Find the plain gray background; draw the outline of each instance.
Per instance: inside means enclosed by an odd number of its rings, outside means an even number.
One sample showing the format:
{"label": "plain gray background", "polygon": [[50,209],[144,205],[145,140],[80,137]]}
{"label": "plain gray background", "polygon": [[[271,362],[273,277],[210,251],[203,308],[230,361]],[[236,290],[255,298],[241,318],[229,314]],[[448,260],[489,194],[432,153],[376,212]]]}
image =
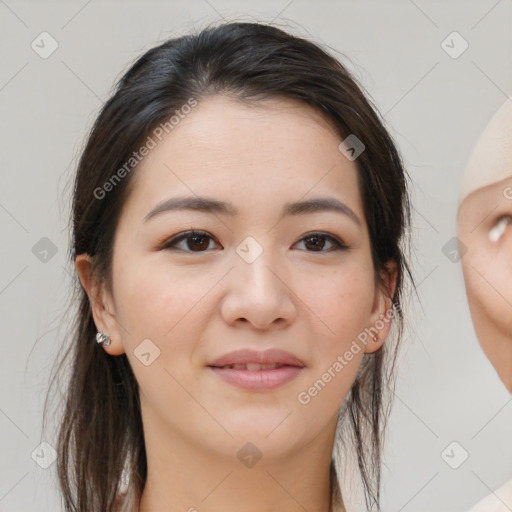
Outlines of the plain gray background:
{"label": "plain gray background", "polygon": [[[488,121],[512,91],[512,0],[449,1],[249,1],[203,0],[148,2],[0,0],[0,109],[2,150],[0,200],[1,267],[0,272],[0,308],[2,324],[2,355],[0,359],[0,512],[39,512],[60,510],[55,482],[55,464],[44,470],[30,456],[41,442],[41,413],[51,367],[63,341],[58,333],[70,288],[68,249],[69,182],[87,131],[116,80],[143,51],[168,37],[180,35],[215,19],[271,21],[342,53],[338,57],[354,72],[378,107],[401,150],[413,183],[415,257],[411,260],[422,303],[414,305],[401,359],[395,403],[390,423],[383,482],[385,512],[461,512],[512,477],[512,400],[478,345],[469,316],[460,265],[446,257],[442,249],[455,235],[455,219],[460,182],[470,150]],[[455,440],[470,456],[458,469],[452,469],[440,455]],[[458,58],[451,58],[440,45],[455,30],[470,44]],[[45,60],[30,45],[45,30],[58,42],[58,49]],[[42,262],[34,247],[45,236],[55,245],[57,253]]]}

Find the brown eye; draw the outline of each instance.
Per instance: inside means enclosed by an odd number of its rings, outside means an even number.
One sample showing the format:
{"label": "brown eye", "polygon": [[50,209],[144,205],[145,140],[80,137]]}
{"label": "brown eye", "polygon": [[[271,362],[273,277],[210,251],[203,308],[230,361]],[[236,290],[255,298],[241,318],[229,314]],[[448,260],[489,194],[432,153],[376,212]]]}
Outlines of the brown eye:
{"label": "brown eye", "polygon": [[[211,241],[213,237],[207,233],[202,231],[189,231],[177,235],[165,242],[162,248],[167,250],[188,252],[204,252],[208,250]],[[300,242],[304,242],[307,252],[330,252],[349,249],[349,247],[333,236],[323,233],[315,233],[309,234],[302,238]]]}
{"label": "brown eye", "polygon": [[[173,250],[177,250],[187,252],[205,252],[208,248],[213,237],[206,232],[198,231],[187,231],[189,232],[182,233],[172,238],[165,243],[162,249]],[[183,246],[182,242],[186,242]],[[181,247],[177,246],[181,243]]]}
{"label": "brown eye", "polygon": [[[305,240],[305,245],[308,249],[308,252],[330,252],[340,250],[344,250],[349,248],[348,246],[341,242],[336,238],[330,235],[322,233],[310,233],[301,239],[301,242]],[[328,247],[330,243],[331,249],[325,250],[324,249],[327,244]]]}

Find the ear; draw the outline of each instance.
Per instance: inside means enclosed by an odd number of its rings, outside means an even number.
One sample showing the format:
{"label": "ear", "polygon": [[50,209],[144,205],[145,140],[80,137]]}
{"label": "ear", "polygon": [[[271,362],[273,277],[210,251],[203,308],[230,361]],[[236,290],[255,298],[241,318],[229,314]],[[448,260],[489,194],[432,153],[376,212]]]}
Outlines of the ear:
{"label": "ear", "polygon": [[[107,290],[104,282],[99,283],[94,277],[92,271],[92,258],[87,254],[76,255],[75,264],[81,283],[87,294],[90,302],[94,322],[98,331],[102,332],[111,338],[111,342],[109,346],[103,347],[105,351],[112,355],[119,355],[125,352],[123,344],[121,340],[119,325],[116,318],[113,299],[111,295]],[[95,343],[95,339],[90,341]]]}
{"label": "ear", "polygon": [[[392,309],[393,304],[392,299],[395,291],[397,278],[397,266],[395,260],[390,260],[384,264],[385,268],[380,272],[381,282],[376,283],[374,301],[371,313],[368,342],[365,347],[365,353],[371,353],[375,352],[381,348],[389,333],[394,313]],[[375,340],[371,337],[375,335]]]}

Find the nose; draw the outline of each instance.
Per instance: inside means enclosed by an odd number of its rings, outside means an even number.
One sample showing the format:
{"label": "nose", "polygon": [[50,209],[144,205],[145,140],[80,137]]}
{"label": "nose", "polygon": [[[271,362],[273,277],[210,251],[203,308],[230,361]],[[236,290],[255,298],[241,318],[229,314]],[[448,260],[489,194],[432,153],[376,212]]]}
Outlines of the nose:
{"label": "nose", "polygon": [[228,290],[224,297],[221,307],[221,314],[225,322],[232,326],[245,324],[249,327],[258,330],[266,330],[286,327],[292,323],[297,315],[296,300],[293,293],[293,283],[290,282],[291,274],[282,264],[278,265],[276,259],[271,257],[270,251],[264,250],[253,262],[248,262],[237,254],[234,261],[234,267],[228,275],[226,283]]}
{"label": "nose", "polygon": [[507,274],[509,277],[512,276],[512,215],[508,219],[507,225],[502,236],[503,237],[502,246],[501,250],[502,250],[506,264],[505,264],[508,272]]}

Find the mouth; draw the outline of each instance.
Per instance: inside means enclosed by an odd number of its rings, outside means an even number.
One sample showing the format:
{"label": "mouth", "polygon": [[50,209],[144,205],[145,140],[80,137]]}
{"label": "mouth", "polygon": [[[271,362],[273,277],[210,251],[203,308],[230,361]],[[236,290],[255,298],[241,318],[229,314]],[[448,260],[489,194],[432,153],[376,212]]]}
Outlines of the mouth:
{"label": "mouth", "polygon": [[214,375],[222,381],[240,389],[255,392],[271,391],[284,386],[299,376],[305,368],[304,362],[291,353],[276,349],[270,349],[264,352],[245,350],[230,353],[210,363],[207,367]]}
{"label": "mouth", "polygon": [[223,366],[210,366],[211,368],[226,369],[242,370],[253,371],[260,371],[273,370],[284,367],[289,365],[278,363],[266,364],[250,363],[240,364],[234,364]]}
{"label": "mouth", "polygon": [[210,370],[222,381],[235,387],[254,392],[272,391],[282,387],[296,378],[303,371],[303,367],[284,365],[262,365],[249,363],[246,365],[231,365],[237,367],[224,366],[226,367],[219,367],[209,366]]}

